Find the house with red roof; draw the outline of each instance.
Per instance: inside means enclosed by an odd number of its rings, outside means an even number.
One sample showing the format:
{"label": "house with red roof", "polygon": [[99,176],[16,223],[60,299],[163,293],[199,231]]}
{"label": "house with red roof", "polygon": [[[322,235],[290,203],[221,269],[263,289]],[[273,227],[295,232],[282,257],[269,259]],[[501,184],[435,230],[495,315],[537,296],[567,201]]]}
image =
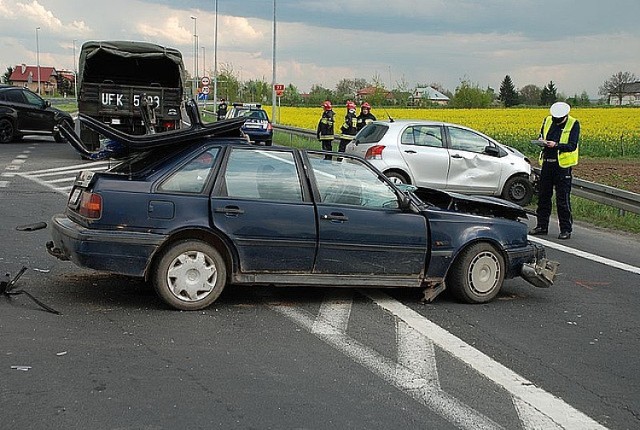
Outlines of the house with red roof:
{"label": "house with red roof", "polygon": [[[53,96],[57,90],[58,82],[57,73],[54,67],[36,66],[29,66],[22,64],[15,67],[9,79],[12,86],[26,87],[35,92],[45,96]],[[38,91],[38,82],[40,82],[40,91]]]}

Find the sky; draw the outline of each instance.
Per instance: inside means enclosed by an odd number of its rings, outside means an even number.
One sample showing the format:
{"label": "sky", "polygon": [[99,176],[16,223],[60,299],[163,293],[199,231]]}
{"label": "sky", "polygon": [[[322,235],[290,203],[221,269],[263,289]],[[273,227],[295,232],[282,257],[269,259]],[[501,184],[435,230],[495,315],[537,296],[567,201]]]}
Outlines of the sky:
{"label": "sky", "polygon": [[420,84],[437,83],[451,92],[464,80],[484,88],[491,87],[498,91],[504,76],[509,75],[517,89],[532,83],[542,88],[552,80],[559,93],[569,97],[586,92],[592,98],[598,98],[598,88],[617,71],[628,71],[640,77],[640,0],[630,0],[428,0],[217,0],[217,32],[214,25],[216,0],[0,0],[0,73],[17,64],[36,65],[38,54],[41,66],[72,70],[82,44],[90,40],[126,40],[145,41],[180,49],[186,68],[194,74],[194,33],[198,40],[198,75],[214,70],[214,53],[220,70],[229,68],[242,81],[258,79],[271,83],[273,72],[273,23],[275,2],[276,40],[276,82],[296,86],[300,92],[308,92],[314,84],[333,89],[341,79],[363,78],[370,82],[377,81],[392,89],[401,86],[411,89]]}

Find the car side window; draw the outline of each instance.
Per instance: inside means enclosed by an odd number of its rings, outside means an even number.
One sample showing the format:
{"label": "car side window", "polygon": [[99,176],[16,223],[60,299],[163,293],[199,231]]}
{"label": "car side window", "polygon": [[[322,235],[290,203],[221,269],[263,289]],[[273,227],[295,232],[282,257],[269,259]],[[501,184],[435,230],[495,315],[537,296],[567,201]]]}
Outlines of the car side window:
{"label": "car side window", "polygon": [[398,198],[391,186],[378,177],[377,173],[371,169],[360,160],[351,158],[333,159],[326,159],[322,154],[309,153],[309,158],[320,197],[321,203],[340,204],[362,207],[373,208],[397,209],[399,207]]}
{"label": "car side window", "polygon": [[482,136],[469,130],[462,129],[454,127],[448,127],[451,144],[451,149],[455,149],[477,153],[484,153],[487,146],[492,146],[491,142]]}
{"label": "car side window", "polygon": [[14,90],[12,91],[8,91],[6,95],[6,97],[7,101],[15,103],[26,103],[26,101],[22,93],[22,91],[18,90]]}
{"label": "car side window", "polygon": [[201,193],[204,189],[208,177],[214,164],[216,158],[219,152],[219,148],[211,148],[206,151],[199,154],[164,181],[158,188],[160,191],[173,192],[196,193]]}
{"label": "car side window", "polygon": [[23,94],[27,101],[27,103],[33,106],[42,108],[43,106],[44,108],[45,103],[43,99],[37,95],[27,91],[26,90]]}
{"label": "car side window", "polygon": [[223,185],[220,189],[220,195],[225,197],[270,200],[288,202],[303,202],[302,188],[293,153],[288,151],[271,151],[248,149],[249,150],[234,148],[230,155],[224,172],[222,176]]}

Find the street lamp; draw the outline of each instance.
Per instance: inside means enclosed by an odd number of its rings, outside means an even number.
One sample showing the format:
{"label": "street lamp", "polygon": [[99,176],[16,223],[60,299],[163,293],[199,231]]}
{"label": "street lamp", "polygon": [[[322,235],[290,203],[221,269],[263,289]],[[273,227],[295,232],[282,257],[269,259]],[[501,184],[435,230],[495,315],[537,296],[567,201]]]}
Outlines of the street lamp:
{"label": "street lamp", "polygon": [[194,77],[193,94],[195,97],[197,93],[198,81],[198,47],[197,24],[197,16],[190,16],[190,18],[194,20]]}
{"label": "street lamp", "polygon": [[36,27],[36,40],[37,60],[37,75],[38,85],[37,94],[41,94],[40,84],[41,82],[40,64],[39,55],[39,33],[40,27]]}
{"label": "street lamp", "polygon": [[276,81],[276,0],[273,0],[273,42],[272,65],[272,121],[275,125],[277,123],[276,110],[276,93],[275,89]]}
{"label": "street lamp", "polygon": [[76,49],[75,51],[76,45],[76,41],[78,41],[74,39],[73,42],[73,61],[74,81],[74,92],[76,100],[76,104],[78,101],[78,89],[77,82],[78,78],[77,75],[76,54]]}
{"label": "street lamp", "polygon": [[217,35],[218,27],[218,0],[215,0],[214,5],[215,14],[214,23],[214,72],[213,81],[214,85],[213,94],[213,102],[214,110],[217,110],[217,74],[218,76],[217,67],[217,45],[218,39]]}

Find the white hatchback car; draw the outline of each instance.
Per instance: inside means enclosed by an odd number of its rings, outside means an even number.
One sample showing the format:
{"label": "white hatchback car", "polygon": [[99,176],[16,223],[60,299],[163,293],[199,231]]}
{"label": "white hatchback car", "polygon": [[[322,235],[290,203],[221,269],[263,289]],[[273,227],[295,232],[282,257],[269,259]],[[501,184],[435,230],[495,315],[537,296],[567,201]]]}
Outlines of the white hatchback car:
{"label": "white hatchback car", "polygon": [[347,146],[346,152],[364,157],[391,179],[396,182],[468,194],[476,194],[496,196],[523,206],[530,202],[534,192],[532,170],[529,160],[520,152],[513,148],[501,144],[480,132],[460,125],[433,121],[409,120],[397,120],[392,122],[376,121],[364,127]]}

